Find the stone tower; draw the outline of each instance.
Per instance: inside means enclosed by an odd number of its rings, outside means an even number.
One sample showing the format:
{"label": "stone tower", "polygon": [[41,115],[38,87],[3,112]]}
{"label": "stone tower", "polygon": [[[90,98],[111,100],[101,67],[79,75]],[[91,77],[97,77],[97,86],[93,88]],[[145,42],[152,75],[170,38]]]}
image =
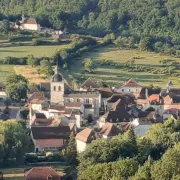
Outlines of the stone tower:
{"label": "stone tower", "polygon": [[64,95],[64,86],[65,82],[60,72],[60,68],[59,63],[58,61],[56,68],[55,69],[55,73],[52,78],[51,81],[51,103],[54,104],[59,103],[63,103],[64,99],[63,97]]}

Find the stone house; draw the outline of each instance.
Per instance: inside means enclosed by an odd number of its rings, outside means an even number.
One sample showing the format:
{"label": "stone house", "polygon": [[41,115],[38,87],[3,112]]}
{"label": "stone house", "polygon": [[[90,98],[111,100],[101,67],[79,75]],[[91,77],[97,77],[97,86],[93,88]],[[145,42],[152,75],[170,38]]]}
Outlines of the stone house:
{"label": "stone house", "polygon": [[110,139],[110,138],[119,134],[122,133],[118,127],[112,123],[107,122],[107,123],[104,124],[98,133],[100,137],[102,137],[106,139]]}
{"label": "stone house", "polygon": [[36,20],[33,18],[26,18],[23,16],[22,15],[22,20],[18,23],[20,24],[15,24],[15,28],[18,29],[24,30],[35,31],[40,31],[41,27],[40,29],[40,24],[38,24]]}
{"label": "stone house", "polygon": [[35,152],[41,152],[46,151],[44,152],[53,151],[58,151],[64,148],[67,144],[70,134],[70,128],[69,126],[59,125],[60,126],[53,127],[49,127],[35,126],[31,127],[31,137],[35,148]]}
{"label": "stone house", "polygon": [[88,128],[87,128],[83,130],[78,133],[77,134],[75,138],[76,139],[77,151],[78,152],[80,153],[81,152],[85,151],[87,147],[92,141],[96,139],[96,134],[92,129]]}
{"label": "stone house", "polygon": [[128,79],[130,80],[126,81],[122,84],[114,89],[115,92],[120,93],[132,93],[136,96],[138,96],[138,95],[140,92],[142,88],[142,86],[138,84],[135,80],[132,79]]}

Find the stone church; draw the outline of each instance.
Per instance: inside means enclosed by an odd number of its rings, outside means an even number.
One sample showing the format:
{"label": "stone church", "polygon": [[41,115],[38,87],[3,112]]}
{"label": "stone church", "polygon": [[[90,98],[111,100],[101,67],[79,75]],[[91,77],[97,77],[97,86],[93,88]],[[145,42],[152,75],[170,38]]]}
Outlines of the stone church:
{"label": "stone church", "polygon": [[99,116],[99,109],[101,106],[101,95],[98,90],[90,91],[83,91],[73,90],[69,85],[67,81],[65,80],[60,72],[60,67],[57,63],[57,65],[55,69],[55,73],[52,78],[50,83],[51,89],[50,96],[50,100],[51,104],[60,104],[64,105],[67,103],[80,103],[84,105],[84,112],[81,112],[84,114],[84,118],[88,118],[86,117],[91,114],[94,119],[98,118]]}

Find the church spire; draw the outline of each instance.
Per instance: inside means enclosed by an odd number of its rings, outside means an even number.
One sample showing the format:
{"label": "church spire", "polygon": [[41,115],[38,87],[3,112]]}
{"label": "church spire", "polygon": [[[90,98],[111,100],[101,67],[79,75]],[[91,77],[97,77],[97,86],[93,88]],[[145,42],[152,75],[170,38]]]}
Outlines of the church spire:
{"label": "church spire", "polygon": [[58,59],[56,65],[55,70],[55,74],[60,74],[60,65]]}

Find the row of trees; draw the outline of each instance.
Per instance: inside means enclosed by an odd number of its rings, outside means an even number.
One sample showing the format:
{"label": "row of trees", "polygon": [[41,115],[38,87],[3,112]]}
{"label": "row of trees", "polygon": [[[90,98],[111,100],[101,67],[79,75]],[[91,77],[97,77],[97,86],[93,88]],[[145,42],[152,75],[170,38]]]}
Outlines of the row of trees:
{"label": "row of trees", "polygon": [[117,136],[113,138],[109,141],[102,139],[98,139],[92,142],[88,149],[79,155],[78,160],[79,160],[78,177],[79,180],[100,180],[98,179],[115,180],[120,179],[125,180],[129,179],[130,180],[143,180],[154,180],[165,179],[169,180],[174,179],[180,177],[180,170],[178,166],[177,168],[180,158],[180,124],[179,120],[169,119],[163,124],[157,124],[153,125],[153,128],[148,131],[147,135],[142,138],[136,138],[131,128],[127,133]]}

